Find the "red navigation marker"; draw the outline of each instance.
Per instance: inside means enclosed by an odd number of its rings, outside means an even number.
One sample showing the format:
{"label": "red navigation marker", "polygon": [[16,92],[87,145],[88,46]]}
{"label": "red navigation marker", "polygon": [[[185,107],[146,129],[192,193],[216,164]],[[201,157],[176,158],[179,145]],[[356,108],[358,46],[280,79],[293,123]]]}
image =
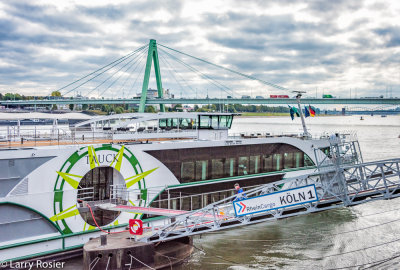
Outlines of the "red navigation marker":
{"label": "red navigation marker", "polygon": [[130,234],[135,235],[142,235],[143,233],[143,224],[142,220],[138,219],[130,219],[129,222],[129,230]]}

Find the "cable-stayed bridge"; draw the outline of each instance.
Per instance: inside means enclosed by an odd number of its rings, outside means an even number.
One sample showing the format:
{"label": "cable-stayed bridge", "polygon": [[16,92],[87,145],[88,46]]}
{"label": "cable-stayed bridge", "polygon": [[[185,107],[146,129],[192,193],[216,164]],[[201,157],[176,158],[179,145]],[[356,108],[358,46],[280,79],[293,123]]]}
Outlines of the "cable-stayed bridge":
{"label": "cable-stayed bridge", "polygon": [[[62,94],[63,98],[52,98],[37,100],[12,100],[2,101],[0,105],[9,105],[13,106],[24,105],[80,104],[139,104],[139,112],[144,112],[146,105],[158,104],[161,112],[165,110],[165,104],[296,104],[296,99],[292,93],[292,90],[259,78],[273,76],[268,72],[253,75],[245,74],[227,67],[188,54],[161,44],[157,44],[155,40],[150,40],[149,45],[144,45],[124,56],[56,90]],[[377,97],[375,98],[304,98],[303,102],[309,104],[380,104],[396,105],[400,104],[400,98],[387,98]],[[150,77],[153,68],[155,74],[154,78]],[[148,90],[152,84],[155,90]]]}

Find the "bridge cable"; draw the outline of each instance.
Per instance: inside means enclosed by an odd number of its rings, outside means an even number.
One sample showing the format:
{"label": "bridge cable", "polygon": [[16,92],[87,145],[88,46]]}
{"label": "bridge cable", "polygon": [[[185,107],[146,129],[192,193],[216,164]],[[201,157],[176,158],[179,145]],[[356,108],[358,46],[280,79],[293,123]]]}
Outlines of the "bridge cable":
{"label": "bridge cable", "polygon": [[222,88],[224,88],[232,92],[233,94],[233,90],[225,85],[221,83],[209,76],[203,73],[197,69],[186,63],[181,60],[175,56],[160,48],[160,51],[164,52],[166,54],[171,58],[191,70],[195,73],[209,81],[213,84],[218,88],[222,90],[223,90],[229,94],[232,94],[230,93],[229,93]]}
{"label": "bridge cable", "polygon": [[259,79],[250,75],[247,75],[245,74],[222,66],[202,59],[188,54],[169,47],[158,43],[158,45],[173,51],[192,58],[197,60],[214,66],[228,71],[249,79],[253,80],[258,81],[264,84],[281,90],[285,90],[289,91],[289,89],[266,81],[261,79]]}
{"label": "bridge cable", "polygon": [[[105,68],[111,65],[112,65],[117,62],[122,61],[127,58],[129,57],[137,51],[142,49],[143,48],[148,46],[148,44],[147,44],[128,54],[112,62],[105,66],[101,67],[101,68],[94,71],[77,80],[73,81],[73,82],[58,89],[57,91],[60,91],[82,80],[88,77]],[[64,95],[70,92],[69,90],[68,92],[64,94]]]}
{"label": "bridge cable", "polygon": [[[146,51],[148,50],[144,51],[141,59],[139,60],[141,61],[136,62],[136,64],[132,72],[130,72],[130,74],[126,79],[119,90],[120,93],[121,91],[125,86],[127,82],[127,81],[131,79],[133,74],[134,74],[137,68],[138,67],[139,67],[143,60],[144,59],[143,56],[144,55],[148,52]],[[125,95],[125,91],[123,91],[123,98],[126,98],[124,97],[129,95]],[[129,89],[128,93],[132,92]]]}
{"label": "bridge cable", "polygon": [[[162,51],[172,58],[173,59],[178,62],[190,69],[194,72],[198,74],[199,74],[200,77],[203,77],[209,81],[213,84],[218,88],[231,95],[228,91],[224,89],[225,88],[232,91],[233,94],[233,90],[226,86],[220,83],[209,76],[199,71],[195,68],[182,61],[173,55],[164,50],[163,51],[160,47],[160,51]],[[223,88],[222,88],[218,85],[221,85]]]}
{"label": "bridge cable", "polygon": [[163,55],[164,54],[159,54],[159,55],[163,61],[170,69],[169,69],[170,73],[175,79],[178,83],[179,84],[180,84],[173,73],[170,70],[171,69],[183,80],[188,88],[194,93],[195,93],[195,91],[185,79],[177,72],[169,62]]}
{"label": "bridge cable", "polygon": [[[145,50],[142,51],[127,63],[123,66],[110,77],[105,80],[102,84],[106,81],[111,78],[119,72],[127,65],[132,62],[134,63],[132,63],[131,67],[136,61],[134,62],[132,61],[136,60],[144,54]],[[100,95],[101,97],[104,93],[104,92],[108,90],[112,86],[120,79],[123,74],[121,72],[120,76],[113,81]],[[127,72],[128,68],[125,72]],[[100,83],[99,87],[101,85]]]}
{"label": "bridge cable", "polygon": [[[171,70],[172,69],[167,69],[169,73],[178,84],[181,89],[181,91],[185,92],[185,91],[182,85],[179,80],[178,80],[174,74]],[[167,65],[169,66],[164,58],[164,56],[160,54],[159,55],[161,60],[167,67]]]}
{"label": "bridge cable", "polygon": [[[129,91],[130,94],[131,92],[134,88],[139,77],[141,76],[141,75],[143,71],[143,77],[144,75],[144,70],[146,65],[142,65],[142,67],[135,79],[135,80]],[[142,58],[141,62],[143,59],[147,59],[145,58],[147,57],[143,58]]]}
{"label": "bridge cable", "polygon": [[[140,62],[141,64],[142,59],[139,60],[141,61],[136,61],[132,62],[132,63],[125,71],[125,73],[129,73],[129,75],[125,80],[123,84],[116,93],[120,93],[123,88],[128,80],[129,79],[131,78],[133,74],[136,70],[136,69]],[[135,58],[139,58],[142,57],[147,52],[146,48],[145,50],[141,51],[137,57]],[[122,97],[125,97],[125,93],[126,92],[122,91],[123,94]],[[122,77],[123,74],[121,74],[119,78]],[[134,68],[131,72],[132,67],[134,67]],[[113,85],[111,85],[107,88],[109,88]],[[114,82],[115,83],[117,80],[114,81]]]}
{"label": "bridge cable", "polygon": [[73,84],[91,75],[92,75],[98,71],[99,71],[113,64],[112,66],[104,70],[100,73],[93,77],[89,79],[75,87],[63,94],[65,95],[75,90],[81,86],[94,79],[103,74],[107,71],[116,66],[127,59],[135,54],[139,51],[148,46],[149,45],[146,45],[136,50],[128,55],[113,62],[93,72],[78,80],[68,85],[68,86]]}
{"label": "bridge cable", "polygon": [[[143,52],[144,48],[143,47],[142,51],[131,59],[116,71],[110,76],[101,83],[94,88],[86,94],[89,95],[91,93],[106,82],[110,79],[115,75],[121,71],[121,70],[139,57],[141,52]],[[102,96],[105,91],[109,89],[113,84],[112,84],[102,92],[99,96]],[[118,77],[117,80],[119,79]]]}

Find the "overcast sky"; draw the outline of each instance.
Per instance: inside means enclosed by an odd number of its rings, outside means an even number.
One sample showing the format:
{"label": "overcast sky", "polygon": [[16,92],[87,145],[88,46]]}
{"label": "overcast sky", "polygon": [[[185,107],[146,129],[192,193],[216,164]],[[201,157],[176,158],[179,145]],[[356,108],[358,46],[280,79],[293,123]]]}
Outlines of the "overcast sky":
{"label": "overcast sky", "polygon": [[[290,89],[307,90],[309,95],[315,96],[316,88],[320,96],[323,92],[347,98],[352,88],[352,95],[365,96],[385,95],[386,88],[392,89],[393,96],[400,96],[400,1],[327,0],[323,1],[227,1],[200,1],[126,1],[120,0],[104,1],[6,0],[0,2],[0,93],[12,91],[27,95],[38,94],[47,94],[136,49],[154,39],[159,43]],[[266,95],[285,92],[243,81],[234,84],[240,94],[255,94]],[[175,91],[179,92],[168,73],[162,69],[164,84]],[[195,91],[205,91],[198,83]]]}

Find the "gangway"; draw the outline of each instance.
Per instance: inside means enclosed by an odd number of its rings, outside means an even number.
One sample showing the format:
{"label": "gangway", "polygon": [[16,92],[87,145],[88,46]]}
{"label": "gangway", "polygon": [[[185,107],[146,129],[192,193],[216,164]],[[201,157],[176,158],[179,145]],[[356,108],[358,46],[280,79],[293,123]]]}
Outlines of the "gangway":
{"label": "gangway", "polygon": [[[360,162],[360,155],[357,143],[350,143],[338,137],[330,139],[332,155],[329,162],[322,160],[313,173],[294,177],[262,185],[246,191],[247,198],[238,198],[234,195],[194,211],[187,211],[161,208],[120,205],[111,202],[98,205],[98,207],[109,210],[133,212],[165,216],[163,222],[157,221],[150,221],[146,222],[147,227],[144,234],[136,241],[149,242],[169,241],[173,239],[263,222],[327,210],[342,207],[352,206],[381,199],[392,199],[400,196],[400,158],[383,160],[371,162]],[[249,211],[251,203],[257,201],[261,201],[261,208]],[[271,196],[280,197],[280,205],[271,205]],[[308,191],[313,200],[300,200]],[[297,198],[295,192],[304,194]]]}

